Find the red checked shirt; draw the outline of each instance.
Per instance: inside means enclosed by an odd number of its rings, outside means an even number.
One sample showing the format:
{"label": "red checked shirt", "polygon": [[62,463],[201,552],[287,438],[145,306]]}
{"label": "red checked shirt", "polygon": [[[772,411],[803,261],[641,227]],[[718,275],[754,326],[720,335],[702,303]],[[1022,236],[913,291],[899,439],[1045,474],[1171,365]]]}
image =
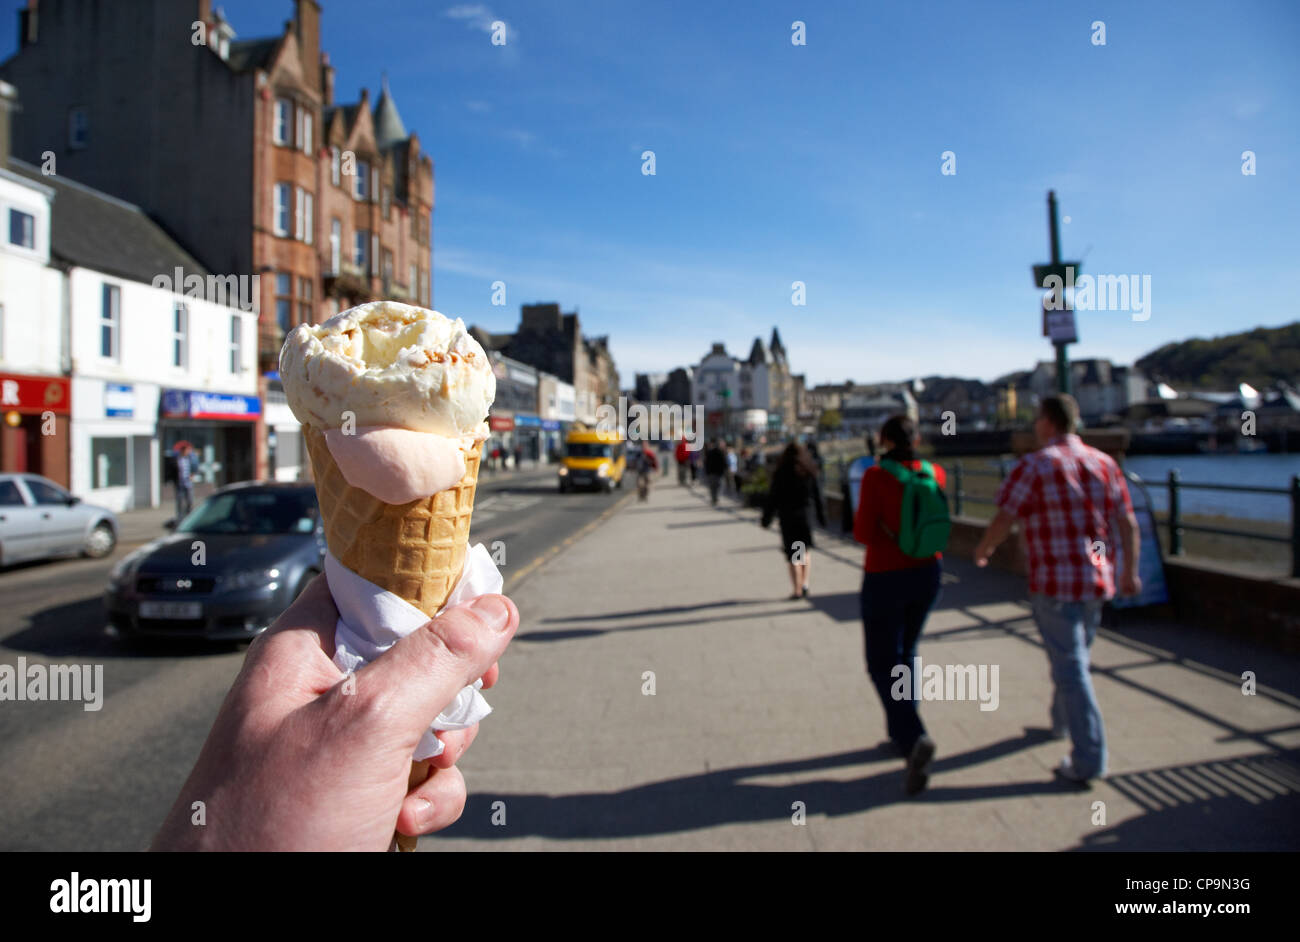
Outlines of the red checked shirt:
{"label": "red checked shirt", "polygon": [[1021,521],[1028,559],[1029,591],[1062,600],[1077,601],[1113,598],[1115,594],[1114,558],[1119,534],[1113,523],[1118,517],[1133,513],[1126,481],[1116,461],[1104,453],[1084,444],[1077,435],[1059,436],[1043,448],[1022,457],[1001,486],[996,499],[997,506]]}

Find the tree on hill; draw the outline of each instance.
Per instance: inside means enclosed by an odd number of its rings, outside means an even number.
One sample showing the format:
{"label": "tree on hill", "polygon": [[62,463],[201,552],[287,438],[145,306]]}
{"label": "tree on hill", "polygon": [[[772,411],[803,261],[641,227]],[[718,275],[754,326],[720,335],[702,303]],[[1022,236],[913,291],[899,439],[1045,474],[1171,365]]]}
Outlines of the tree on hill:
{"label": "tree on hill", "polygon": [[819,427],[824,431],[836,431],[841,427],[842,423],[841,413],[837,410],[833,409],[827,409],[821,415],[819,421]]}
{"label": "tree on hill", "polygon": [[1246,382],[1258,389],[1266,388],[1280,381],[1294,385],[1300,378],[1300,321],[1280,328],[1259,328],[1246,332],[1208,339],[1196,338],[1163,346],[1137,360],[1135,365],[1153,380],[1166,382],[1175,387],[1227,390],[1234,389],[1238,383]]}

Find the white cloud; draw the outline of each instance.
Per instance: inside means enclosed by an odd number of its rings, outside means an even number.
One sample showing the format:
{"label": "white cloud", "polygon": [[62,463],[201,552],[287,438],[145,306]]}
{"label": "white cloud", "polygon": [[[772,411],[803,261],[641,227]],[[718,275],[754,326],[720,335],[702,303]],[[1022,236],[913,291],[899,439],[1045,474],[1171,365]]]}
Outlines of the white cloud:
{"label": "white cloud", "polygon": [[487,6],[482,4],[458,4],[447,9],[444,14],[448,18],[462,22],[470,29],[492,33],[494,23],[499,22],[505,23],[507,35],[511,42],[515,37],[514,29],[502,18],[493,14]]}

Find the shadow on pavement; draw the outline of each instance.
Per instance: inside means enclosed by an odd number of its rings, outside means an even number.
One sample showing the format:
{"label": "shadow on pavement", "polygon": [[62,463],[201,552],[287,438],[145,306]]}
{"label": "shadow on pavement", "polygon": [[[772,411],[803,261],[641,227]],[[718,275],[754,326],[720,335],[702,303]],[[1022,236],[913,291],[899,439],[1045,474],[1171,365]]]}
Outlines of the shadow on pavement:
{"label": "shadow on pavement", "polygon": [[680,523],[672,523],[666,524],[666,528],[671,529],[676,529],[723,525],[744,523],[745,521],[738,519],[713,519],[709,520]]}
{"label": "shadow on pavement", "polygon": [[696,612],[702,609],[723,608],[746,605],[764,604],[767,600],[754,600],[732,599],[693,605],[668,606],[658,608],[575,616],[560,616],[541,619],[541,623],[564,623],[611,620],[615,619]]}
{"label": "shadow on pavement", "polygon": [[[596,628],[574,628],[538,631],[518,634],[517,640],[525,642],[548,642],[594,637],[616,632],[678,627],[694,627],[721,622],[750,620],[754,618],[788,614],[801,608],[808,610],[805,603],[799,603],[799,607],[753,610],[731,615],[708,614],[674,620],[663,620]],[[704,610],[742,606],[765,605],[789,601],[782,596],[770,599],[746,600],[730,600],[691,606],[677,606],[609,614],[550,618],[542,619],[542,623],[571,624],[575,622],[591,622],[671,614],[692,615]]]}
{"label": "shadow on pavement", "polygon": [[[460,821],[440,834],[449,838],[501,839],[537,836],[555,839],[617,838],[688,831],[735,823],[790,820],[793,802],[802,802],[809,815],[843,816],[905,801],[924,802],[970,801],[1067,792],[1067,788],[1049,780],[973,786],[942,786],[942,772],[983,763],[1039,744],[1047,738],[1045,730],[1026,730],[1024,735],[935,761],[931,787],[916,798],[905,797],[903,763],[884,743],[872,749],[809,759],[725,769],[652,783],[617,792],[563,795],[471,793]],[[766,785],[744,781],[754,778],[857,765],[888,761],[888,769],[861,778]],[[507,826],[492,825],[493,803],[505,802]]]}
{"label": "shadow on pavement", "polygon": [[[526,837],[565,839],[622,838],[705,829],[733,823],[789,821],[794,802],[802,802],[809,815],[843,816],[907,801],[921,803],[993,801],[1032,795],[1077,795],[1087,800],[1086,815],[1092,814],[1094,801],[1108,799],[1111,787],[1143,808],[1139,816],[1088,835],[1074,850],[1293,850],[1300,841],[1300,768],[1293,764],[1294,754],[1254,756],[1114,776],[1085,793],[1049,779],[965,786],[943,784],[943,773],[988,762],[1047,741],[1047,730],[1026,729],[1023,735],[936,761],[929,788],[915,798],[904,797],[902,762],[883,744],[873,749],[781,763],[737,767],[657,782],[615,792],[562,795],[471,793],[460,821],[440,834],[446,838],[511,839]],[[749,779],[888,761],[887,769],[860,778],[767,785]],[[490,823],[503,801],[507,816],[504,827]]]}
{"label": "shadow on pavement", "polygon": [[1296,750],[1270,755],[1257,755],[1109,776],[1107,784],[1141,807],[1142,814],[1085,837],[1073,850],[1234,851],[1245,849],[1272,851],[1294,851],[1300,844],[1300,768]]}
{"label": "shadow on pavement", "polygon": [[34,613],[28,620],[28,626],[8,636],[0,646],[21,653],[35,653],[46,657],[117,658],[164,657],[202,655],[228,655],[234,643],[207,642],[199,639],[169,638],[129,640],[110,635],[105,629],[106,622],[101,597],[96,595],[87,598],[50,607]]}

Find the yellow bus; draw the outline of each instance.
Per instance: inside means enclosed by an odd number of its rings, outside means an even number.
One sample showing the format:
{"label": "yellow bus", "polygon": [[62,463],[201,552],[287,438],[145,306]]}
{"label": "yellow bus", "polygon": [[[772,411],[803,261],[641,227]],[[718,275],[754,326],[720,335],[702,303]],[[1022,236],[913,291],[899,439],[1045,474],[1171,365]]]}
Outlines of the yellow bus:
{"label": "yellow bus", "polygon": [[561,494],[573,489],[589,488],[602,489],[608,494],[616,487],[621,488],[626,467],[626,443],[621,433],[613,430],[594,430],[578,427],[569,432],[565,445],[565,454],[558,472],[558,487]]}

